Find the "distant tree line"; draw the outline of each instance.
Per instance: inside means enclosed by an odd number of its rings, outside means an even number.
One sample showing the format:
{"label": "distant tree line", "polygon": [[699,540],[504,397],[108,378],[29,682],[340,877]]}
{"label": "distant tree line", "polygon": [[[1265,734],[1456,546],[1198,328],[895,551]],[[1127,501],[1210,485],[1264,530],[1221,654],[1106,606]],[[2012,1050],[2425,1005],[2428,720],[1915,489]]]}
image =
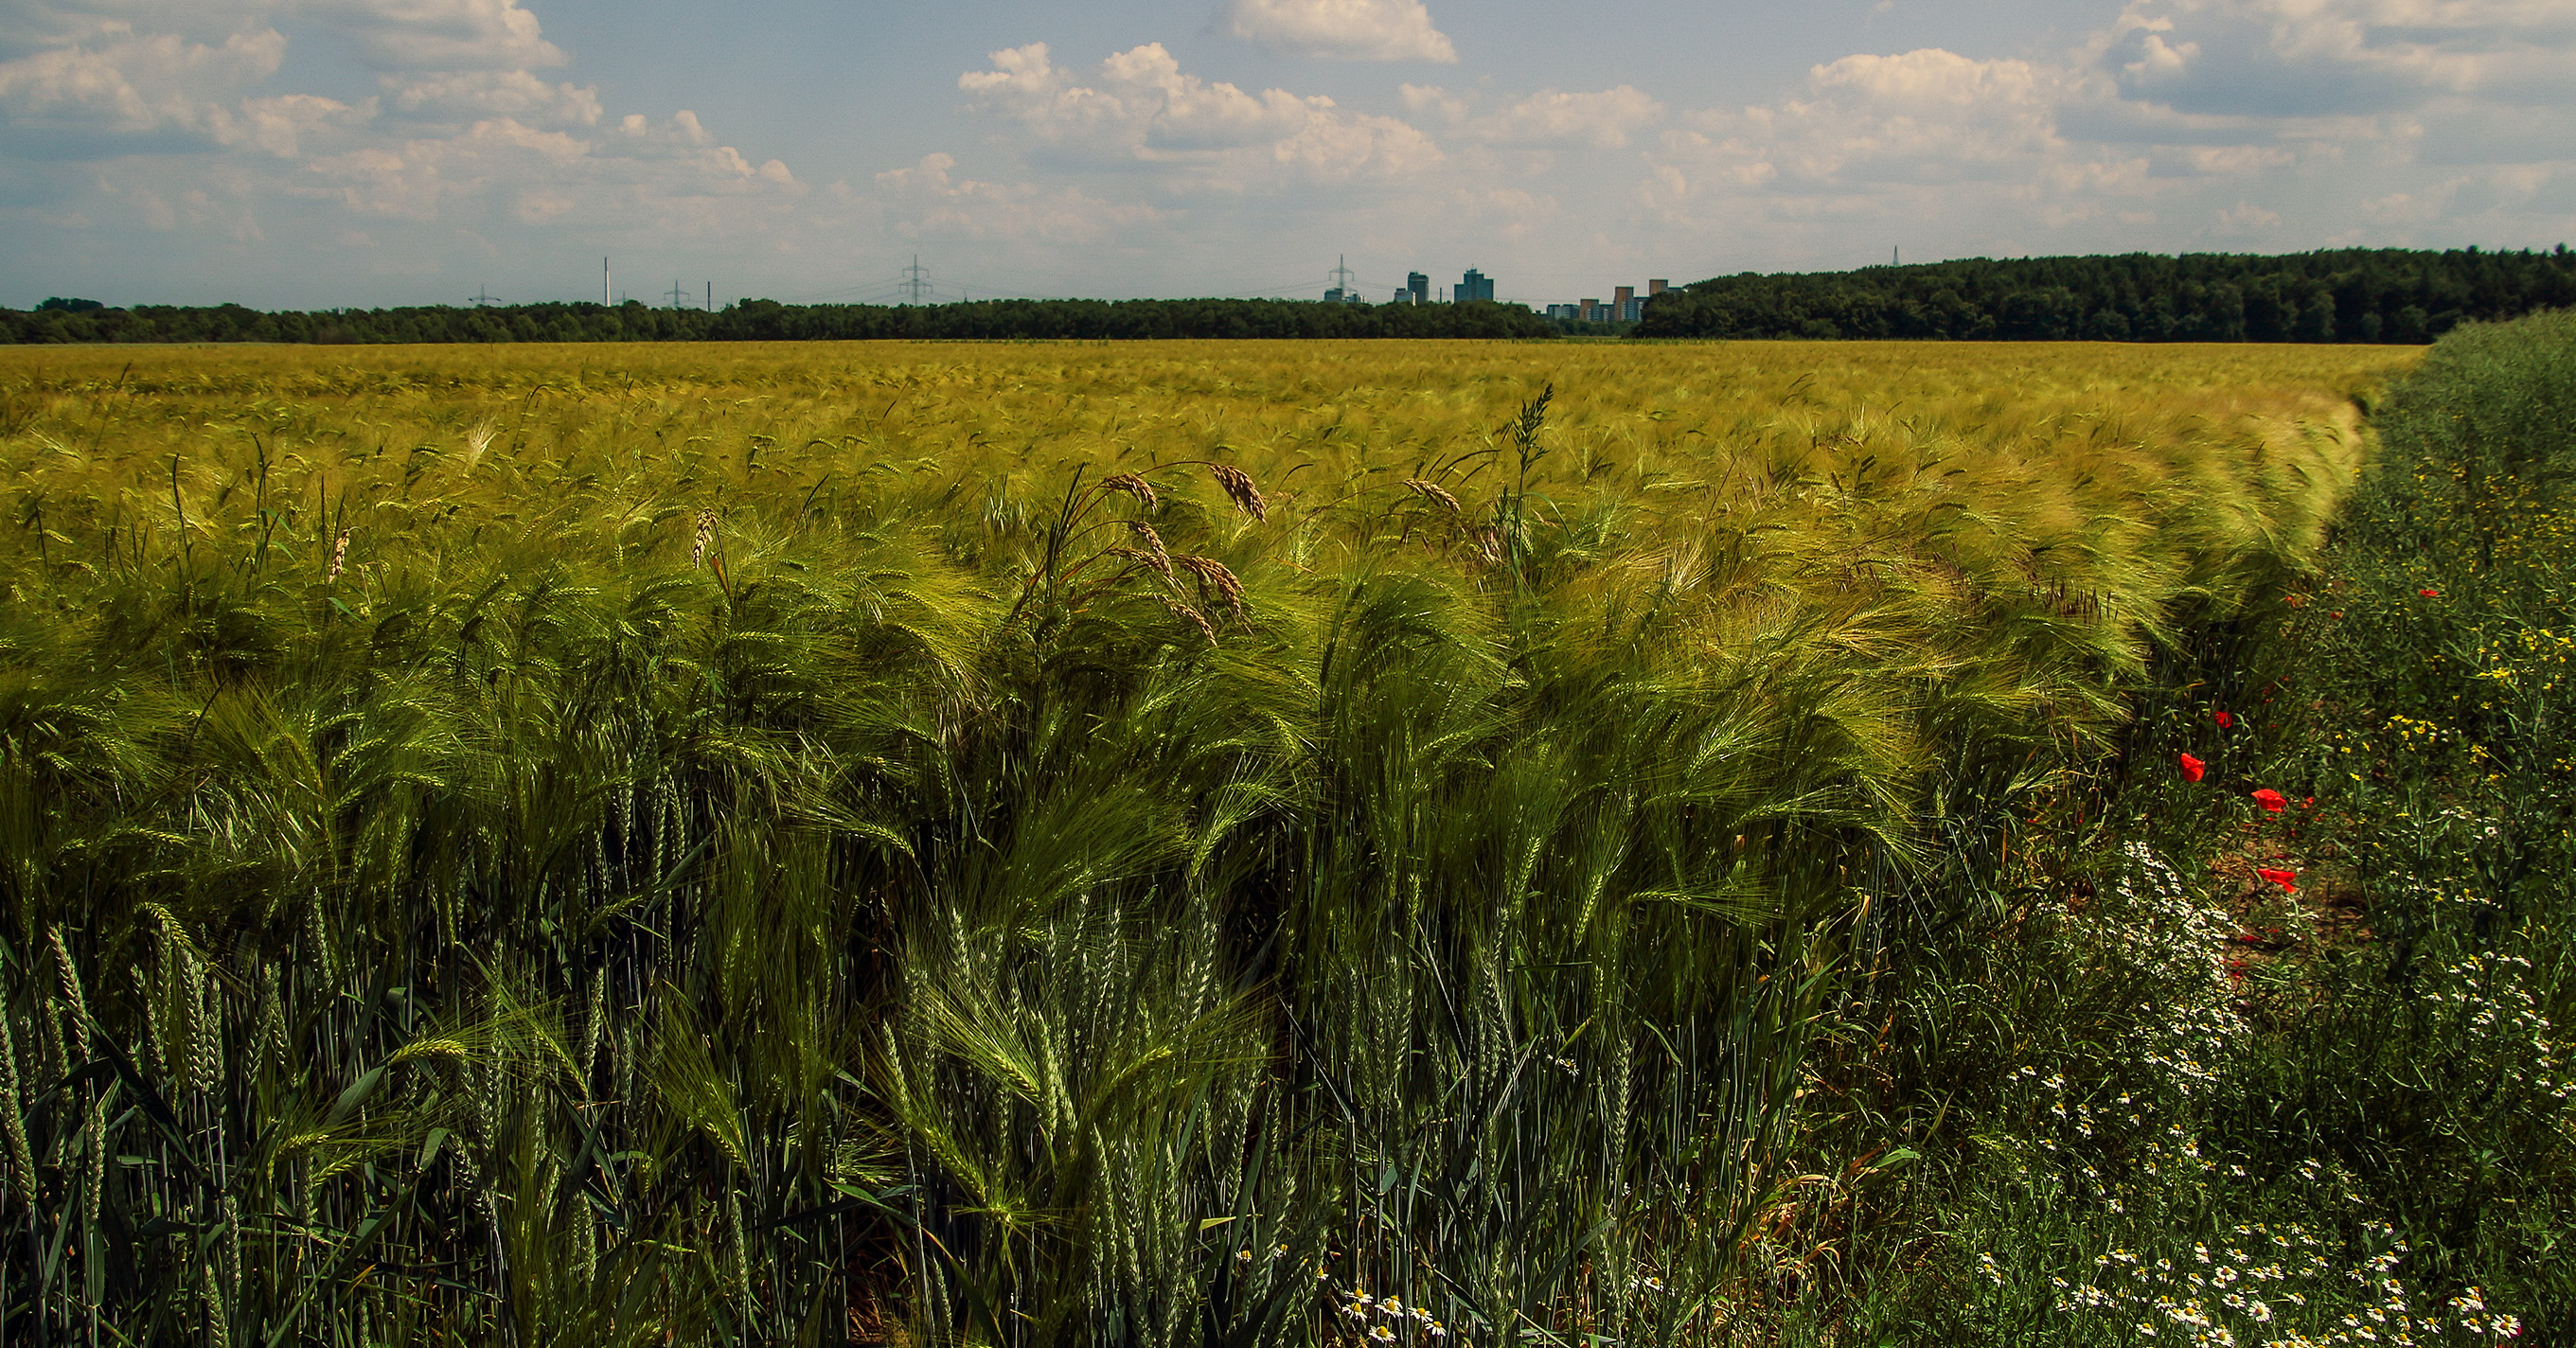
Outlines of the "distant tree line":
{"label": "distant tree line", "polygon": [[1934,339],[2423,343],[2466,320],[2503,320],[2546,309],[2576,306],[2576,256],[2563,244],[2550,251],[2332,250],[2284,256],[2210,254],[1974,259],[1836,273],[1739,275],[1698,282],[1651,299],[1634,334],[1640,337]]}
{"label": "distant tree line", "polygon": [[[1745,274],[1700,281],[1649,300],[1635,337],[2324,342],[2424,343],[2467,320],[2504,320],[2541,310],[2576,306],[2576,257],[2564,244],[2551,251],[2334,250],[2284,256],[2197,254],[1963,260],[1835,273]],[[1367,306],[1283,300],[993,300],[929,306],[797,305],[751,299],[719,311],[581,302],[266,313],[237,305],[105,307],[91,300],[51,299],[31,312],[0,310],[0,343],[230,342],[413,343],[915,339],[937,340],[1227,338],[1552,337],[1571,329],[1519,306],[1488,303]]]}
{"label": "distant tree line", "polygon": [[0,310],[0,343],[242,342],[325,343],[440,343],[910,339],[1041,339],[1499,337],[1554,337],[1558,326],[1524,308],[1490,303],[1364,306],[1281,300],[992,300],[928,306],[798,305],[751,299],[720,310],[570,303],[267,313],[239,306],[107,308],[90,301],[53,299],[31,312]]}

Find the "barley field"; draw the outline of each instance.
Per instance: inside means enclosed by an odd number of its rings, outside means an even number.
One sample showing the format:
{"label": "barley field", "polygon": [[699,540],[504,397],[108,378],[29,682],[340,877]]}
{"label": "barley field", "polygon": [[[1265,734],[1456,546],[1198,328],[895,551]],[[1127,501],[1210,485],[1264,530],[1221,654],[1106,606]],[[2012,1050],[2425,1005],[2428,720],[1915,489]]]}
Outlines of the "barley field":
{"label": "barley field", "polygon": [[[2575,1138],[2541,844],[2473,838],[2512,775],[2514,839],[2541,838],[2564,774],[2439,681],[2557,657],[2555,478],[2481,459],[2446,510],[2519,524],[2457,557],[2426,535],[2444,471],[2372,489],[2373,418],[2457,364],[2441,348],[1472,342],[0,350],[0,1339],[14,1344],[2482,1343],[2572,1313],[2535,1233],[2567,1230]],[[2420,1133],[2391,1140],[2385,1110],[2337,1104],[2355,1052],[2432,1055],[2381,1064]],[[2513,1097],[2475,1102],[2477,1127],[2422,1103],[2477,1070]],[[2392,757],[2392,716],[2463,746],[2452,760]],[[2386,1176],[2457,1152],[2477,1174],[2400,1192]],[[2464,639],[2498,656],[2465,673],[2422,654]],[[2493,607],[2428,613],[2520,565]]]}

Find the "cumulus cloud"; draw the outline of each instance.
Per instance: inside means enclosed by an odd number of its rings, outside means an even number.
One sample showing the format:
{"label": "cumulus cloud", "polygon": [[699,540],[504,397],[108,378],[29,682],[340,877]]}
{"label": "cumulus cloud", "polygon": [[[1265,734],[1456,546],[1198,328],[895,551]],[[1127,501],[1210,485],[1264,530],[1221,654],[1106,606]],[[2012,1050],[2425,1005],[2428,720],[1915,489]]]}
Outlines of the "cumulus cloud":
{"label": "cumulus cloud", "polygon": [[1289,182],[1332,182],[1395,178],[1421,171],[1442,159],[1437,145],[1412,125],[1389,117],[1344,113],[1330,98],[1270,89],[1254,95],[1226,82],[1209,82],[1181,71],[1175,58],[1158,42],[1113,55],[1086,72],[1068,72],[1054,65],[1046,43],[993,52],[991,70],[961,74],[959,84],[974,108],[1012,119],[1036,145],[1066,162],[1094,167],[1153,166],[1165,169],[1168,184],[1237,190]]}
{"label": "cumulus cloud", "polygon": [[477,118],[499,116],[542,123],[590,126],[599,122],[603,111],[596,88],[547,81],[526,70],[503,70],[381,75],[384,106],[391,111],[431,118]]}
{"label": "cumulus cloud", "polygon": [[[12,0],[0,27],[0,166],[93,164],[87,173],[24,172],[66,204],[97,194],[97,209],[55,213],[167,231],[197,231],[239,244],[266,237],[260,218],[321,210],[347,220],[469,231],[496,224],[606,232],[648,228],[670,238],[759,231],[805,194],[805,186],[777,159],[756,162],[718,140],[686,110],[659,122],[634,114],[609,125],[596,89],[538,75],[565,59],[518,0],[111,0]],[[328,32],[376,79],[378,94],[357,103],[270,88],[287,67],[287,33]],[[377,229],[333,228],[331,239],[360,235],[378,247]]]}
{"label": "cumulus cloud", "polygon": [[1112,205],[1069,187],[1051,191],[1032,186],[996,184],[955,175],[956,158],[935,152],[912,165],[875,175],[884,208],[897,233],[907,237],[955,238],[1017,242],[1087,243],[1100,241],[1130,226],[1161,221],[1167,213],[1142,205]]}
{"label": "cumulus cloud", "polygon": [[213,146],[240,140],[237,106],[245,90],[280,69],[286,39],[273,29],[235,34],[218,44],[193,42],[171,33],[137,35],[128,30],[107,30],[94,45],[54,47],[0,63],[0,111],[5,111],[13,128],[133,136],[175,132],[176,139]]}
{"label": "cumulus cloud", "polygon": [[1455,63],[1458,59],[1451,40],[1435,28],[1422,0],[1227,0],[1215,19],[1219,31],[1281,53],[1329,59]]}
{"label": "cumulus cloud", "polygon": [[367,62],[378,69],[454,71],[524,69],[563,65],[566,56],[541,35],[538,18],[513,0],[280,0],[280,7],[331,28],[352,43]]}
{"label": "cumulus cloud", "polygon": [[1666,110],[1662,103],[1632,86],[1623,85],[1594,92],[1543,91],[1509,103],[1485,115],[1464,120],[1462,131],[1478,141],[1505,146],[1617,148],[1628,145],[1633,134],[1663,121]]}
{"label": "cumulus cloud", "polygon": [[575,224],[596,228],[646,218],[664,227],[706,232],[751,225],[763,209],[787,204],[804,190],[784,164],[773,159],[756,166],[732,147],[716,143],[693,114],[684,111],[663,122],[632,114],[604,133],[592,136],[534,126],[506,117],[481,120],[457,135],[372,141],[308,160],[288,190],[296,195],[332,201],[355,216],[425,222],[441,219],[463,204],[475,215],[498,211],[526,225]]}
{"label": "cumulus cloud", "polygon": [[1893,181],[1938,182],[2019,177],[2070,148],[2056,129],[2059,107],[2090,95],[2079,78],[2023,60],[1975,60],[1937,48],[1889,56],[1855,55],[1811,69],[1804,96],[1774,104],[1691,114],[1683,130],[1665,139],[1667,154],[1686,151],[1740,184],[1779,179],[1798,183],[1852,185]]}
{"label": "cumulus cloud", "polygon": [[2474,95],[2518,101],[2576,103],[2576,85],[2567,75],[2576,65],[2576,11],[2554,0],[2136,0],[2093,46],[2094,67],[2116,79],[2124,96],[2191,112],[2263,117],[2371,114],[2410,108],[2448,95]]}

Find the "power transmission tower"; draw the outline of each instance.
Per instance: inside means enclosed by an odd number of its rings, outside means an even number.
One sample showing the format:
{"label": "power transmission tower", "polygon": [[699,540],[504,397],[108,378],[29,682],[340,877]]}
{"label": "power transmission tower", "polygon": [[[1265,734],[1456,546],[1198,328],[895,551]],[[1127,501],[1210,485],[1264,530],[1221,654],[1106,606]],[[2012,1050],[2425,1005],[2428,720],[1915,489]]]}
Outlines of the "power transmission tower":
{"label": "power transmission tower", "polygon": [[918,254],[914,254],[912,265],[905,269],[904,274],[907,279],[898,287],[907,291],[909,295],[909,302],[916,306],[921,304],[924,291],[928,289],[927,272],[919,265]]}
{"label": "power transmission tower", "polygon": [[488,294],[488,287],[478,287],[478,294],[469,300],[479,307],[486,306],[499,302],[501,297],[492,296]]}
{"label": "power transmission tower", "polygon": [[680,307],[685,297],[685,293],[675,278],[673,287],[667,297],[670,301],[670,307],[675,310]]}
{"label": "power transmission tower", "polygon": [[1346,295],[1351,294],[1351,282],[1354,275],[1346,265],[1346,255],[1337,255],[1337,266],[1332,273],[1336,283],[1336,288]]}

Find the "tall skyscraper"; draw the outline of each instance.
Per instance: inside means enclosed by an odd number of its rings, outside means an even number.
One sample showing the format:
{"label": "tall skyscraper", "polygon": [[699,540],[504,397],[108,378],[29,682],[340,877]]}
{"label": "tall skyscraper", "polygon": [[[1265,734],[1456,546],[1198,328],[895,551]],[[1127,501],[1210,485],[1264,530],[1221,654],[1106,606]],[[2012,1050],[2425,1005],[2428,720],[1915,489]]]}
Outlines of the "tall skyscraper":
{"label": "tall skyscraper", "polygon": [[1494,300],[1494,287],[1492,279],[1483,275],[1479,269],[1470,268],[1465,272],[1455,297],[1458,302],[1489,301]]}
{"label": "tall skyscraper", "polygon": [[1408,274],[1407,289],[1413,297],[1412,302],[1418,304],[1426,304],[1432,302],[1430,277],[1417,271]]}

